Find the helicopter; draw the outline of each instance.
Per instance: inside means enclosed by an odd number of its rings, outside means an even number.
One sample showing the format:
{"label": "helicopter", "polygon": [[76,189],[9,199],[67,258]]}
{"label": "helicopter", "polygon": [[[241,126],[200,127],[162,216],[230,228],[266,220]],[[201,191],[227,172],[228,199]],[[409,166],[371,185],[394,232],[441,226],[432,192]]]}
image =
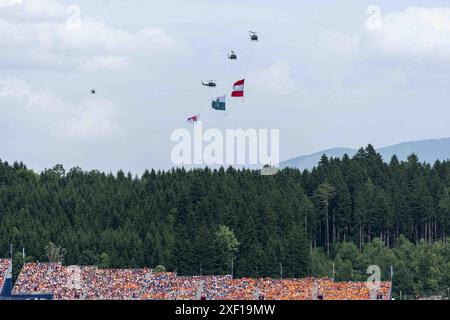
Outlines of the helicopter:
{"label": "helicopter", "polygon": [[231,54],[229,55],[228,56],[229,59],[232,60],[237,60],[237,56],[234,51],[231,51]]}
{"label": "helicopter", "polygon": [[250,34],[250,37],[251,41],[258,41],[258,36],[256,32],[250,31],[249,30]]}
{"label": "helicopter", "polygon": [[96,94],[96,90],[95,89],[91,89],[90,92],[93,96],[94,95]]}
{"label": "helicopter", "polygon": [[216,80],[208,80],[207,83],[204,83],[202,80],[202,84],[203,86],[212,87],[216,87],[216,83],[214,81]]}

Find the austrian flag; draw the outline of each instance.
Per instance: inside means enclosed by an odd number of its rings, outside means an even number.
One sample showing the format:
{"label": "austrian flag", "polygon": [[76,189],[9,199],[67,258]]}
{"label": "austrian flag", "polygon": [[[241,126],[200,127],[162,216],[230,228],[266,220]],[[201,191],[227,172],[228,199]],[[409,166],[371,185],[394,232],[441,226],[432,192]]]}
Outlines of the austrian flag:
{"label": "austrian flag", "polygon": [[231,96],[234,97],[243,97],[244,95],[244,83],[245,79],[243,79],[238,81],[234,84],[233,89]]}

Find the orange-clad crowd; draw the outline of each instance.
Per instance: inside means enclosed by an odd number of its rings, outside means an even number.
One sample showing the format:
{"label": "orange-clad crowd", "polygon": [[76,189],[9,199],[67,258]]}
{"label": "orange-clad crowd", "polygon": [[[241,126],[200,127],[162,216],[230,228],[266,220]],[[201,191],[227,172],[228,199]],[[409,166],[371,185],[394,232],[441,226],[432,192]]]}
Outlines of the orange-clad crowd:
{"label": "orange-clad crowd", "polygon": [[315,280],[317,284],[317,298],[325,300],[384,300],[388,299],[390,290],[390,283],[386,282],[373,283],[369,285],[365,282],[336,282],[331,279],[324,278]]}
{"label": "orange-clad crowd", "polygon": [[248,278],[234,279],[230,276],[202,276],[180,277],[173,273],[155,273],[150,269],[101,269],[91,266],[63,266],[59,263],[30,263],[25,264],[17,280],[13,290],[13,294],[45,294],[52,293],[56,300],[184,300],[255,300],[259,299],[274,300],[388,300],[390,295],[391,282],[381,282],[374,286],[370,287],[364,282],[336,282],[330,279],[323,278],[285,279],[274,279],[268,278],[254,279]]}
{"label": "orange-clad crowd", "polygon": [[258,286],[260,293],[265,299],[270,300],[309,300],[314,299],[314,278],[294,279],[278,279],[266,278],[260,280]]}

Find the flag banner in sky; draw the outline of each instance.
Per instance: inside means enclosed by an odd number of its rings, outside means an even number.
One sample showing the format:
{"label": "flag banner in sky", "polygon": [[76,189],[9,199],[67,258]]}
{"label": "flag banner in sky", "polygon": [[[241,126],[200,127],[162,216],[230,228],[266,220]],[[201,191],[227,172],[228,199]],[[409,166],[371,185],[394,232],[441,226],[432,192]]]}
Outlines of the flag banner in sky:
{"label": "flag banner in sky", "polygon": [[226,104],[225,102],[226,96],[222,96],[217,98],[215,99],[217,100],[212,101],[212,108],[216,110],[225,111],[226,109]]}
{"label": "flag banner in sky", "polygon": [[199,119],[199,115],[194,115],[196,116],[193,116],[187,119],[188,122],[193,123],[197,122]]}
{"label": "flag banner in sky", "polygon": [[237,81],[233,86],[233,90],[231,96],[234,97],[243,97],[244,95],[244,79]]}

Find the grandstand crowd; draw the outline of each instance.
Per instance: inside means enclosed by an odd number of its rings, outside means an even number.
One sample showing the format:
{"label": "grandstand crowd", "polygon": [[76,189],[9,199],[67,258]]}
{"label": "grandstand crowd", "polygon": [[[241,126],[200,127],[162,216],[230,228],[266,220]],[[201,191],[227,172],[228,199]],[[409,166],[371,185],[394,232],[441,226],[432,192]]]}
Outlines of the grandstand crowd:
{"label": "grandstand crowd", "polygon": [[[391,282],[381,282],[376,286],[370,288],[366,282],[336,282],[331,279],[324,278],[286,279],[274,279],[270,278],[252,279],[248,278],[234,279],[230,276],[200,276],[184,277],[178,276],[174,273],[155,273],[150,269],[100,269],[94,266],[64,266],[60,263],[29,263],[24,265],[13,289],[13,295],[53,294],[53,300],[259,300],[386,300],[390,298]],[[0,285],[9,265],[10,260],[0,260]]]}
{"label": "grandstand crowd", "polygon": [[12,260],[6,259],[0,259],[0,293],[3,286],[7,272],[9,268],[11,261]]}

